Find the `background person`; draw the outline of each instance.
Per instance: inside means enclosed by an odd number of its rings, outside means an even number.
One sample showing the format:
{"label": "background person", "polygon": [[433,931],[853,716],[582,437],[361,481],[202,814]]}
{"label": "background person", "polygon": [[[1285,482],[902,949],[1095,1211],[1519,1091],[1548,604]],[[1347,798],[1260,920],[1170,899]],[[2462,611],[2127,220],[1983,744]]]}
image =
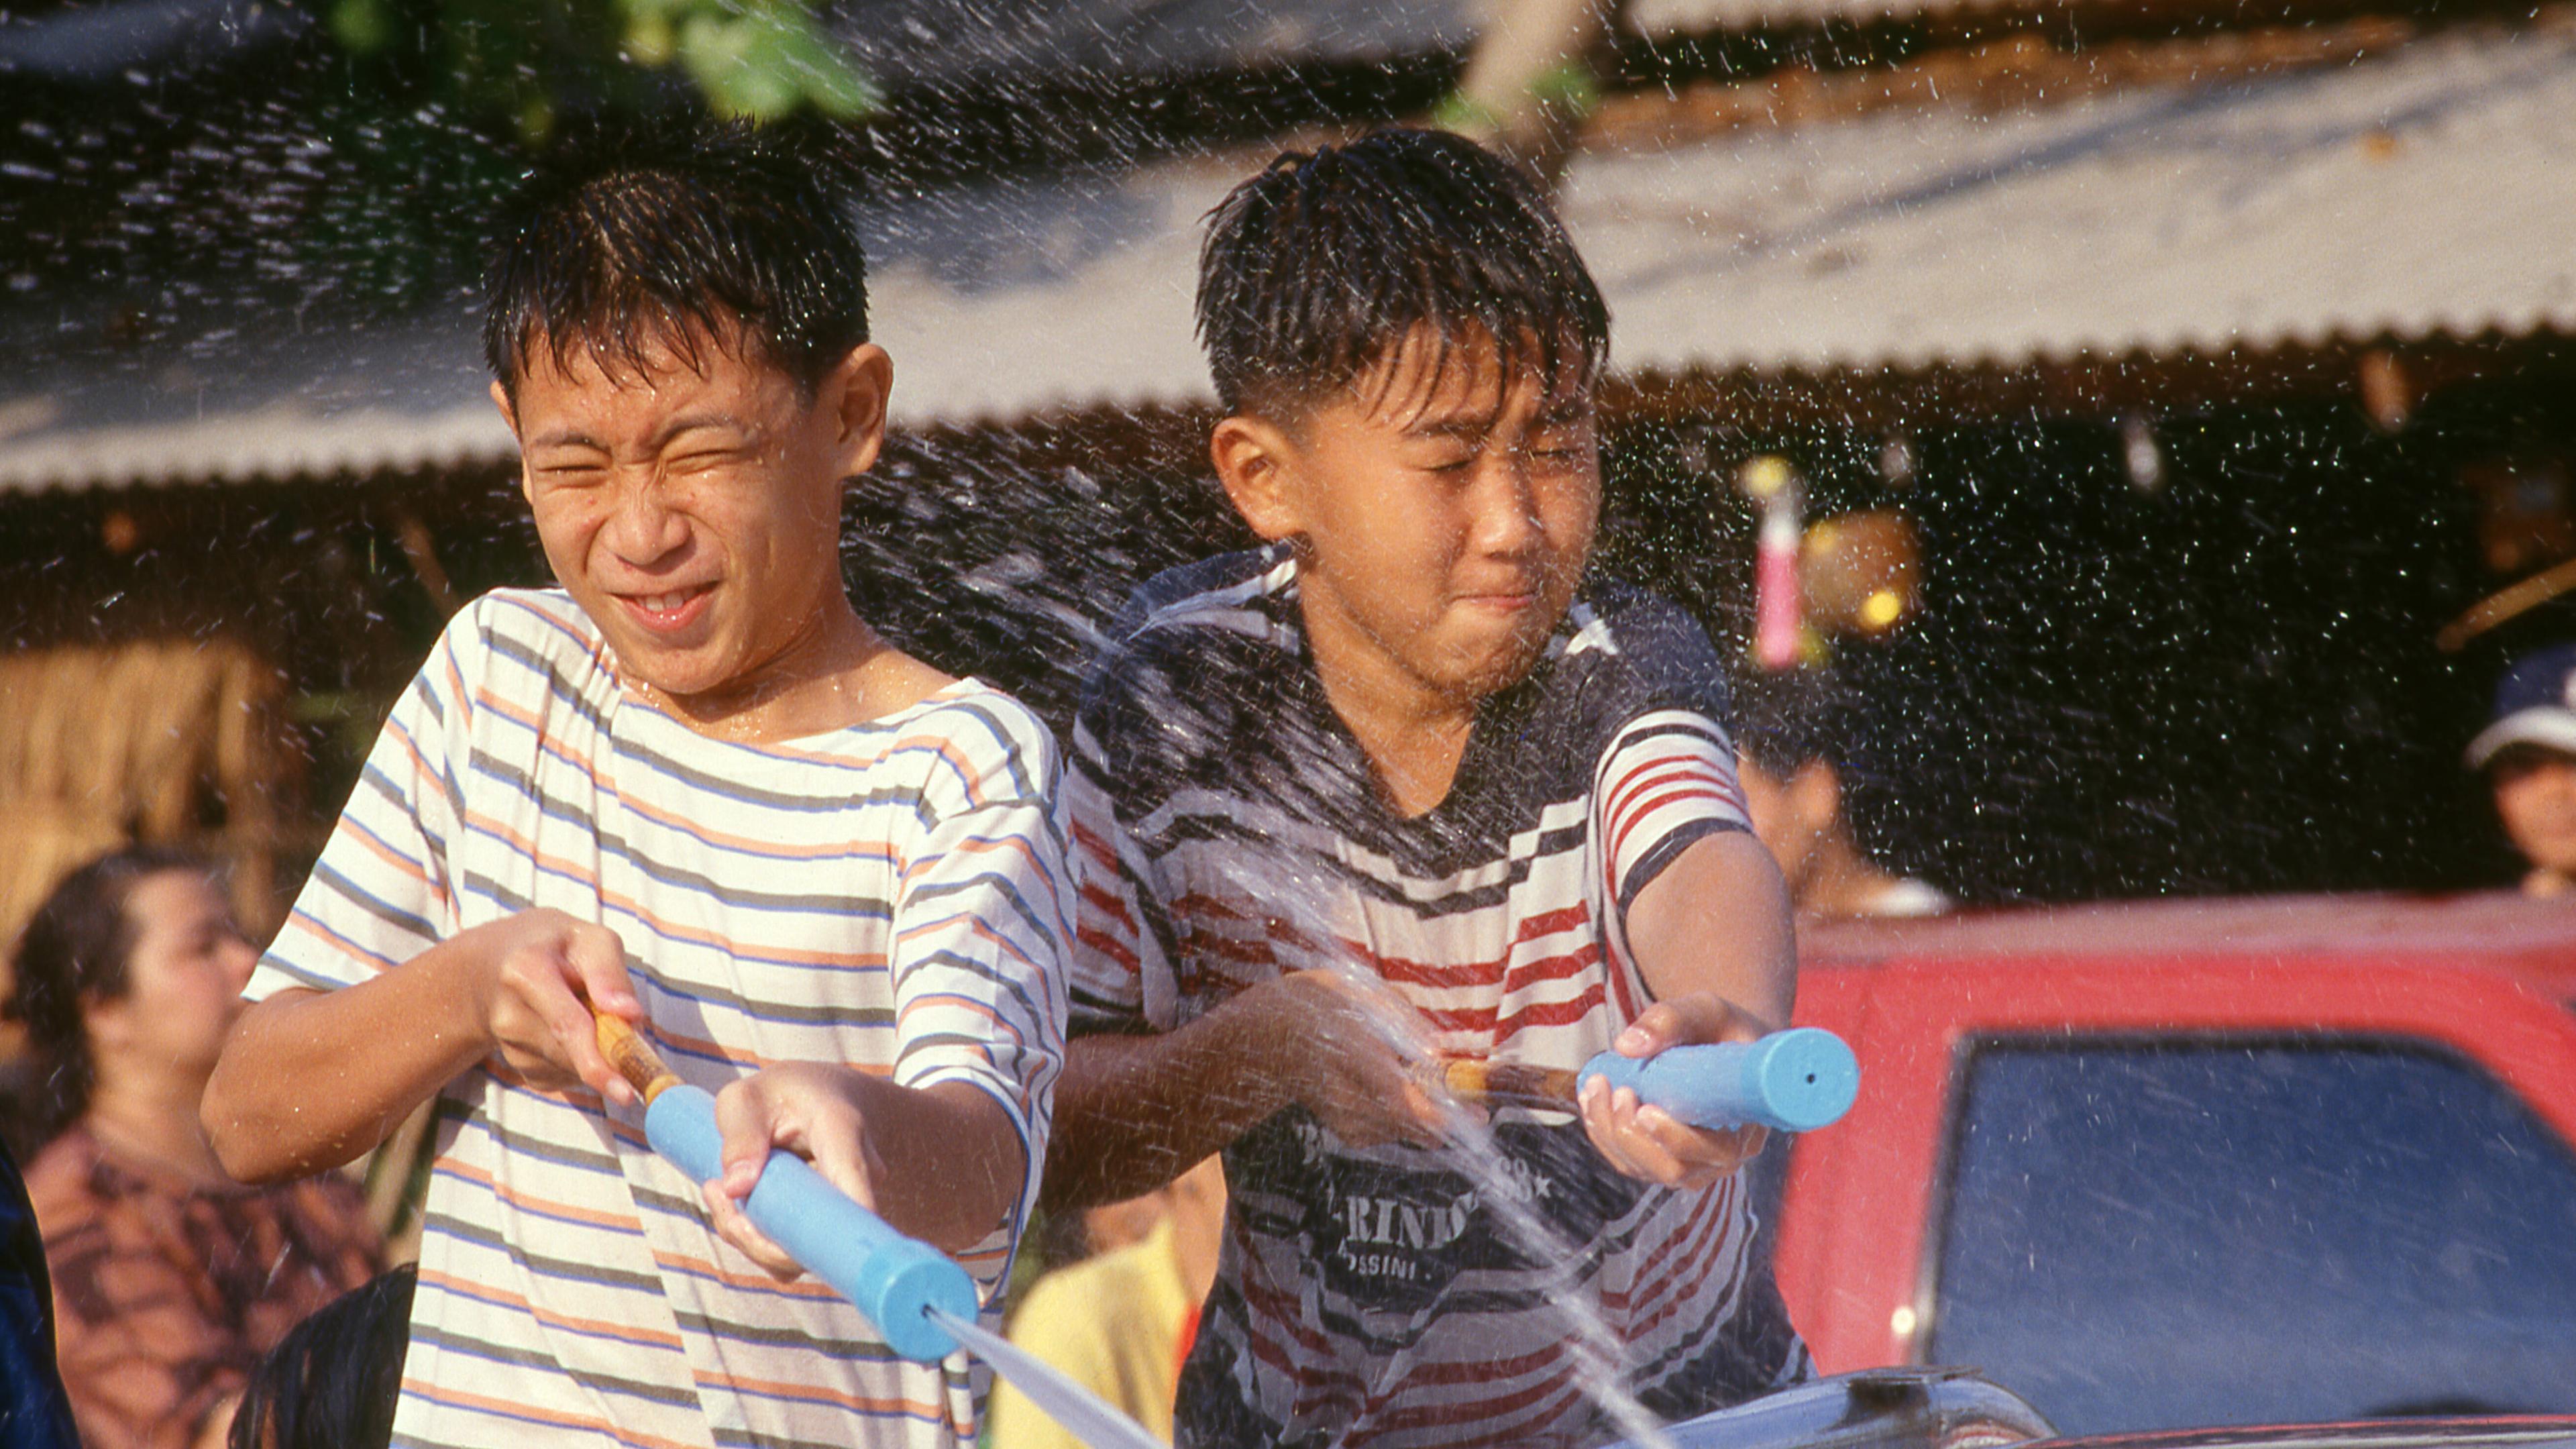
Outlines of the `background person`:
{"label": "background person", "polygon": [[20,941],[9,1013],[27,1028],[29,1057],[12,1135],[38,1144],[26,1176],[52,1275],[60,1367],[84,1441],[93,1449],[178,1449],[220,1434],[251,1367],[302,1318],[376,1272],[379,1248],[357,1188],[336,1176],[247,1188],[223,1173],[198,1123],[198,1104],[256,958],[210,872],[193,857],[166,849],[132,848],[103,857],[68,876],[38,910]]}
{"label": "background person", "polygon": [[1754,674],[1738,683],[1737,771],[1754,831],[1779,865],[1801,919],[1922,917],[1949,912],[1956,903],[1931,884],[1884,869],[1861,847],[1846,809],[1848,796],[1843,765],[1860,714],[1837,677],[1826,669],[1804,667]]}
{"label": "background person", "polygon": [[2515,659],[2497,687],[2491,723],[2474,738],[2466,752],[2467,767],[2485,774],[2499,819],[2513,845],[2529,865],[2519,888],[2534,897],[2557,897],[2576,889],[2576,643],[2554,645]]}
{"label": "background person", "polygon": [[[1211,1156],[1173,1183],[1136,1199],[1084,1212],[1100,1252],[1046,1274],[1030,1287],[1010,1322],[1009,1338],[1170,1442],[1180,1366],[1195,1338],[1201,1307],[1216,1275],[1223,1238],[1226,1198],[1221,1162]],[[1080,1441],[1003,1379],[990,1398],[993,1449],[1084,1449]],[[1097,1230],[1124,1231],[1148,1223],[1131,1241],[1100,1243]]]}

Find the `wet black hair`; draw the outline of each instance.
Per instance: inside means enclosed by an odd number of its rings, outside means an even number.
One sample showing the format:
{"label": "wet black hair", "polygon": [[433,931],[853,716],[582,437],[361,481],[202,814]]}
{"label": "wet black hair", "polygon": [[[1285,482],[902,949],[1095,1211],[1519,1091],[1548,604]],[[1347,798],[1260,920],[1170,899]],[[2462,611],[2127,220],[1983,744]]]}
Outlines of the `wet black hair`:
{"label": "wet black hair", "polygon": [[389,1443],[408,1342],[408,1328],[417,1275],[416,1265],[404,1265],[382,1274],[324,1306],[290,1331],[250,1374],[228,1434],[228,1449],[379,1449]]}
{"label": "wet black hair", "polygon": [[1818,760],[1842,771],[1851,732],[1860,724],[1855,702],[1843,680],[1829,667],[1803,666],[1786,670],[1747,670],[1733,691],[1736,748],[1767,775],[1785,782]]}
{"label": "wet black hair", "polygon": [[829,149],[798,134],[737,121],[690,117],[588,129],[547,152],[503,205],[486,272],[485,353],[494,376],[514,395],[531,347],[543,342],[560,368],[584,348],[605,366],[641,367],[657,344],[698,368],[700,339],[729,350],[748,343],[756,358],[787,373],[809,395],[850,350],[868,340],[863,250],[855,228],[847,167]]}
{"label": "wet black hair", "polygon": [[1342,145],[1284,154],[1235,189],[1211,212],[1201,254],[1195,318],[1220,400],[1227,411],[1306,406],[1379,366],[1417,327],[1430,327],[1440,346],[1434,364],[1446,365],[1449,349],[1480,334],[1492,338],[1507,376],[1535,366],[1549,391],[1597,377],[1608,355],[1608,313],[1597,287],[1536,181],[1517,165],[1461,137],[1444,132],[1393,127]]}
{"label": "wet black hair", "polygon": [[0,1103],[0,1135],[17,1159],[26,1161],[85,1113],[96,1080],[84,1010],[86,1004],[121,999],[129,988],[128,963],[140,932],[127,907],[135,887],[147,878],[176,870],[212,875],[206,859],[175,847],[129,846],[96,858],[63,878],[26,925],[16,948],[6,1016],[27,1029],[26,1050]]}

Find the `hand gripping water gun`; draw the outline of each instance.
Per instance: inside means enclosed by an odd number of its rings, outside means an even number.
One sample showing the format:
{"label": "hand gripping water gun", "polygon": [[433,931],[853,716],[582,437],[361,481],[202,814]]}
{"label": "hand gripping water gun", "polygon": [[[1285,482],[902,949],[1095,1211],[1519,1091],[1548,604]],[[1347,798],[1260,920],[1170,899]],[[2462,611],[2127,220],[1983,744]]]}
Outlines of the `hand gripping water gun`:
{"label": "hand gripping water gun", "polygon": [[1786,1132],[1808,1132],[1840,1120],[1856,1098],[1860,1073],[1853,1052],[1837,1035],[1821,1028],[1803,1027],[1772,1033],[1753,1042],[1677,1046],[1643,1059],[1601,1052],[1577,1072],[1476,1061],[1443,1063],[1444,1084],[1460,1097],[1487,1104],[1564,1108],[1573,1105],[1583,1082],[1600,1076],[1613,1088],[1625,1086],[1685,1124],[1706,1129],[1755,1124]]}
{"label": "hand gripping water gun", "polygon": [[[743,1209],[752,1222],[804,1267],[860,1308],[896,1353],[919,1362],[936,1362],[957,1348],[957,1340],[936,1321],[933,1312],[972,1324],[978,1311],[978,1293],[966,1270],[928,1244],[903,1236],[831,1185],[805,1161],[789,1153],[773,1151]],[[595,1017],[601,1051],[644,1099],[646,1137],[654,1151],[700,1184],[722,1176],[722,1144],[710,1092],[680,1082],[630,1024],[603,1012]]]}
{"label": "hand gripping water gun", "polygon": [[[754,1225],[867,1316],[895,1352],[913,1361],[937,1362],[962,1346],[1000,1371],[1031,1401],[1093,1449],[1166,1449],[1158,1439],[1047,1364],[979,1326],[974,1282],[958,1264],[928,1244],[901,1235],[792,1154],[773,1151],[743,1209]],[[609,1063],[635,1088],[646,1104],[646,1136],[654,1151],[701,1184],[722,1175],[722,1154],[712,1095],[677,1078],[629,1023],[604,1013],[595,1013],[597,1040]]]}

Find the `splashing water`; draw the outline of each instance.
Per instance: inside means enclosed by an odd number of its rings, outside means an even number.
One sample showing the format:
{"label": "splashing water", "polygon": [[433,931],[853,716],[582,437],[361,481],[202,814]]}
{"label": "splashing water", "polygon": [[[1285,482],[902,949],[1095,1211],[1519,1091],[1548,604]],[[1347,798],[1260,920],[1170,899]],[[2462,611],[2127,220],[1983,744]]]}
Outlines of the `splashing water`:
{"label": "splashing water", "polygon": [[[1524,1201],[1523,1191],[1504,1170],[1505,1153],[1488,1124],[1432,1075],[1422,1081],[1441,1117],[1443,1140],[1437,1150],[1476,1185],[1478,1201],[1533,1263],[1579,1264],[1584,1255],[1576,1245]],[[1546,1301],[1568,1326],[1581,1389],[1635,1449],[1676,1449],[1661,1420],[1627,1387],[1625,1344],[1586,1298],[1568,1282],[1549,1294]],[[1366,1016],[1392,1046],[1409,1055],[1421,1051],[1413,1008],[1374,974],[1345,958],[1337,967],[1369,1009]]]}
{"label": "splashing water", "polygon": [[[1443,1087],[1431,1093],[1443,1117],[1444,1151],[1476,1184],[1480,1202],[1532,1261],[1574,1264],[1581,1260],[1580,1248],[1525,1203],[1503,1168],[1504,1152],[1488,1125]],[[1676,1449],[1661,1422],[1627,1386],[1624,1344],[1589,1301],[1569,1286],[1547,1300],[1571,1330],[1570,1344],[1577,1361],[1581,1388],[1636,1449]]]}
{"label": "splashing water", "polygon": [[1133,1420],[1041,1360],[973,1322],[931,1305],[923,1309],[929,1318],[1010,1381],[1013,1387],[1092,1449],[1169,1449]]}

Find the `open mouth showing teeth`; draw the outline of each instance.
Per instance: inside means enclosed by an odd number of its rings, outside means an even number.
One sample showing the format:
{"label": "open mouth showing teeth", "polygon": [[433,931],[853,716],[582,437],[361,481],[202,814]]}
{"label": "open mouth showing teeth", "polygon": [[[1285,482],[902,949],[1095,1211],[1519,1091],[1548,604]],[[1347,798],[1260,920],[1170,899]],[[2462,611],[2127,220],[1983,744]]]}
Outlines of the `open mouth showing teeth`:
{"label": "open mouth showing teeth", "polygon": [[633,596],[634,603],[645,611],[657,613],[675,611],[708,590],[706,585],[694,588],[648,596]]}

